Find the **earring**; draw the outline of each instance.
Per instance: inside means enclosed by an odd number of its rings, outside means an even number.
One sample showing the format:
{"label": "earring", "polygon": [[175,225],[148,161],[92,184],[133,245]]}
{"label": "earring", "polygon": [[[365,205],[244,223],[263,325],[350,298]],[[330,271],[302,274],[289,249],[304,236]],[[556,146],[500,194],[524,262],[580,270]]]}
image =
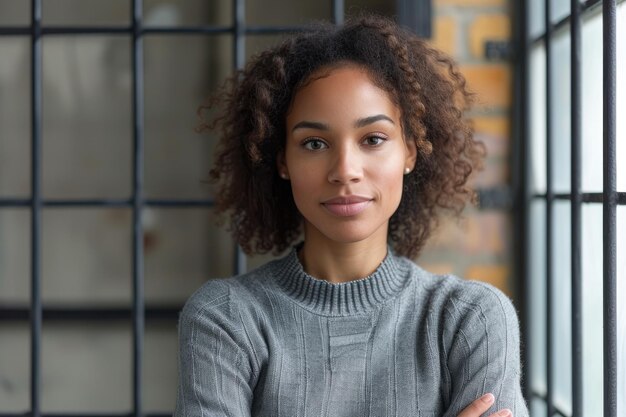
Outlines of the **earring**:
{"label": "earring", "polygon": [[404,174],[406,175],[410,173],[411,171],[412,170],[408,167],[407,166],[404,170]]}
{"label": "earring", "polygon": [[288,180],[288,176],[287,173],[283,172],[280,172],[280,177],[286,180],[287,178]]}

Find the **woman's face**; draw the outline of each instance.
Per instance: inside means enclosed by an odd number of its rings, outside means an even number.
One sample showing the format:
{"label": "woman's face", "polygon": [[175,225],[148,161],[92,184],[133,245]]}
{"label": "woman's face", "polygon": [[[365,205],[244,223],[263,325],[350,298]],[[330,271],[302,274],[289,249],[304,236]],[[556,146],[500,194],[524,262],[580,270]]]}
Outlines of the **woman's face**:
{"label": "woman's face", "polygon": [[405,168],[414,169],[416,154],[414,142],[404,140],[401,127],[400,110],[391,100],[387,92],[373,84],[367,72],[355,66],[349,65],[334,69],[306,85],[297,92],[287,115],[286,126],[287,132],[285,153],[278,158],[278,172],[290,179],[295,202],[304,219],[305,238],[309,239],[313,235],[339,243],[351,243],[371,239],[387,239],[388,222],[400,203]]}

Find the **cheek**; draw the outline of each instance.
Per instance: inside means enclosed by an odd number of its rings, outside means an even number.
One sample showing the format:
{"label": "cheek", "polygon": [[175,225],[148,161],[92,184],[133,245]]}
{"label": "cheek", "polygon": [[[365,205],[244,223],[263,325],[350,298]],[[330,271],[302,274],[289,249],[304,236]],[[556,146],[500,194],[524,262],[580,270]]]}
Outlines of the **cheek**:
{"label": "cheek", "polygon": [[314,198],[316,189],[319,189],[319,186],[311,176],[303,175],[293,175],[290,180],[292,192],[296,205],[301,212],[306,211],[306,205],[310,205]]}
{"label": "cheek", "polygon": [[394,200],[399,200],[400,199],[403,187],[404,170],[403,161],[399,158],[390,158],[384,162],[386,163],[379,163],[374,171],[377,179],[376,182],[379,184],[380,190]]}

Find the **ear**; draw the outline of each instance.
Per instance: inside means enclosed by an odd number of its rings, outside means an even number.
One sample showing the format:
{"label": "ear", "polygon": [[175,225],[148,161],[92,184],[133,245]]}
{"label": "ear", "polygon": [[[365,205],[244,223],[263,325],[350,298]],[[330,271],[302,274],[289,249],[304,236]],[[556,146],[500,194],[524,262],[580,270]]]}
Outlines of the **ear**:
{"label": "ear", "polygon": [[276,158],[276,164],[279,176],[284,179],[289,179],[289,173],[286,162],[285,153],[284,149],[280,151],[279,151]]}
{"label": "ear", "polygon": [[405,168],[409,168],[411,171],[415,168],[418,150],[417,149],[416,139],[411,138],[411,139],[405,141],[406,149]]}

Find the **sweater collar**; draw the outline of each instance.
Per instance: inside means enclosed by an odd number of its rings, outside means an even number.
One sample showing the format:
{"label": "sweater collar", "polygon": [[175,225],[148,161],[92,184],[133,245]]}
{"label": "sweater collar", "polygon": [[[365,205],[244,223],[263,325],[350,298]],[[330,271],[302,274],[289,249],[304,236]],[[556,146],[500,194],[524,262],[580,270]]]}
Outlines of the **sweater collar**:
{"label": "sweater collar", "polygon": [[321,315],[336,316],[347,316],[367,311],[383,303],[397,295],[405,285],[410,275],[409,270],[405,263],[388,248],[387,254],[383,261],[371,275],[361,279],[340,283],[333,283],[313,277],[305,272],[297,256],[297,246],[285,257],[278,261],[276,273],[277,283],[288,297],[309,310]]}

